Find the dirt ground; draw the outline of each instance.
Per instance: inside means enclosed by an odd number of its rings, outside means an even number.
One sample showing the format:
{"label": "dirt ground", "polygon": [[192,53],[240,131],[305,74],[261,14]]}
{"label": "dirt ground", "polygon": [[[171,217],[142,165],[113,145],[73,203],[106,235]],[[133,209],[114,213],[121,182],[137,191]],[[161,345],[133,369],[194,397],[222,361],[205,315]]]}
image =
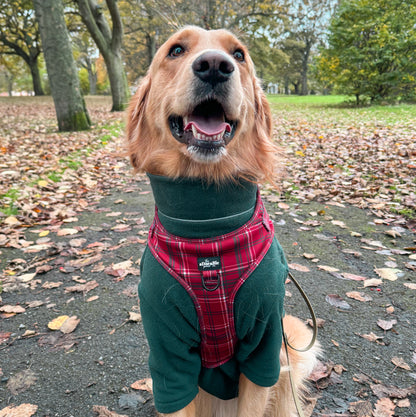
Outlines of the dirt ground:
{"label": "dirt ground", "polygon": [[[3,306],[23,307],[25,311],[18,314],[2,312],[0,336],[0,411],[11,405],[32,404],[38,407],[35,416],[80,417],[94,416],[93,406],[102,406],[121,415],[147,417],[155,415],[151,392],[131,388],[132,383],[149,377],[147,362],[148,349],[140,320],[130,313],[137,313],[138,262],[145,246],[146,234],[153,215],[153,201],[148,182],[142,178],[110,192],[95,204],[77,215],[78,220],[55,228],[31,227],[25,231],[25,240],[33,242],[25,248],[1,247],[2,268],[21,271],[4,279],[1,296]],[[324,205],[319,203],[279,205],[266,200],[267,207],[276,224],[276,234],[284,249],[293,273],[308,293],[317,315],[323,322],[318,335],[324,350],[322,365],[311,383],[312,395],[319,397],[313,413],[314,417],[349,416],[383,416],[414,417],[416,413],[416,289],[415,263],[412,259],[416,245],[414,232],[402,226],[380,222],[370,212],[349,206]],[[292,283],[287,283],[286,312],[308,319],[307,308]],[[48,324],[61,315],[76,316],[80,321],[76,328],[66,334],[59,330],[49,330]],[[381,279],[379,274],[386,274],[382,280],[366,286],[372,278]],[[57,233],[64,228],[73,230],[67,234]]]}

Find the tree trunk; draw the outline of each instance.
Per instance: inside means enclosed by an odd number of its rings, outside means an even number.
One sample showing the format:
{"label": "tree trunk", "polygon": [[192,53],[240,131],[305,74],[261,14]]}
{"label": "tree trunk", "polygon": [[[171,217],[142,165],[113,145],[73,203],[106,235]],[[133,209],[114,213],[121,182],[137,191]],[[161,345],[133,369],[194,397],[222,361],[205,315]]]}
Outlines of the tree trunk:
{"label": "tree trunk", "polygon": [[95,69],[95,65],[93,65],[89,56],[86,56],[85,60],[86,64],[85,66],[87,70],[88,74],[89,84],[89,94],[92,95],[96,95],[97,93],[97,73]]}
{"label": "tree trunk", "polygon": [[7,72],[5,73],[5,77],[7,84],[8,93],[9,97],[12,97],[13,93],[13,87],[14,77],[11,73]]}
{"label": "tree trunk", "polygon": [[33,88],[35,96],[43,96],[44,92],[42,86],[40,74],[38,65],[37,58],[35,60],[31,59],[28,63],[30,70],[32,78]]}
{"label": "tree trunk", "polygon": [[59,126],[59,131],[75,131],[88,129],[90,126],[90,121],[81,92],[76,68],[70,44],[64,17],[64,13],[62,0],[33,0],[35,11],[39,26],[46,65]]}
{"label": "tree trunk", "polygon": [[109,79],[111,89],[112,99],[113,103],[111,111],[124,111],[128,103],[127,102],[128,98],[127,94],[128,88],[127,78],[124,70],[123,63],[121,57],[107,51],[111,56],[106,58],[107,54],[103,56],[106,63],[107,71]]}
{"label": "tree trunk", "polygon": [[302,56],[301,78],[301,95],[308,95],[308,64],[310,53],[311,47],[311,43],[307,40]]}
{"label": "tree trunk", "polygon": [[285,78],[284,83],[284,93],[285,95],[289,95],[290,94],[289,85],[289,79],[287,78]]}
{"label": "tree trunk", "polygon": [[106,65],[110,83],[113,103],[111,111],[121,111],[125,109],[130,95],[126,76],[121,56],[121,51],[123,32],[122,24],[116,0],[105,0],[112,18],[112,30],[109,26],[100,6],[95,0],[76,0],[83,21],[95,42],[103,57]]}
{"label": "tree trunk", "polygon": [[148,55],[148,61],[149,67],[151,63],[155,54],[156,54],[156,37],[153,35],[147,34],[146,36],[146,40]]}

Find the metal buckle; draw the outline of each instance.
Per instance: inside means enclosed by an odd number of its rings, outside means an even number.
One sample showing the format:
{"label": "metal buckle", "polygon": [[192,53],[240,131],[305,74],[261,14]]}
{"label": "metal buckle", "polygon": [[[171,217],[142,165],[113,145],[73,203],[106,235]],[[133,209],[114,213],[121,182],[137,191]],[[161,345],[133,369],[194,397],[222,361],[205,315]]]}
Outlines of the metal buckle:
{"label": "metal buckle", "polygon": [[[221,281],[221,275],[220,271],[214,270],[208,270],[206,271],[202,271],[201,278],[203,288],[207,291],[212,292],[218,289]],[[214,281],[212,282],[215,283],[215,287],[208,287],[206,283],[206,280]]]}

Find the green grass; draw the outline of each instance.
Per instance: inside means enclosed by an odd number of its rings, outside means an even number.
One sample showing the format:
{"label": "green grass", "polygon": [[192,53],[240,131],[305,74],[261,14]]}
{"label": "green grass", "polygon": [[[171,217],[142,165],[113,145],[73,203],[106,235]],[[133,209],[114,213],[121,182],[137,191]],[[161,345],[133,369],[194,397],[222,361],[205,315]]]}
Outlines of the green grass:
{"label": "green grass", "polygon": [[315,121],[324,117],[328,122],[339,123],[342,125],[359,122],[374,125],[380,124],[385,125],[399,125],[406,126],[416,118],[416,105],[410,104],[388,105],[378,105],[362,107],[356,107],[351,104],[351,99],[346,96],[335,95],[321,96],[297,96],[269,95],[268,99],[276,115],[282,111],[287,111],[296,113],[307,121]]}
{"label": "green grass", "polygon": [[19,190],[18,190],[14,188],[10,188],[5,194],[1,195],[0,196],[0,200],[2,203],[1,207],[0,205],[0,210],[5,216],[10,216],[18,214],[18,209],[15,204],[18,199],[20,195]]}

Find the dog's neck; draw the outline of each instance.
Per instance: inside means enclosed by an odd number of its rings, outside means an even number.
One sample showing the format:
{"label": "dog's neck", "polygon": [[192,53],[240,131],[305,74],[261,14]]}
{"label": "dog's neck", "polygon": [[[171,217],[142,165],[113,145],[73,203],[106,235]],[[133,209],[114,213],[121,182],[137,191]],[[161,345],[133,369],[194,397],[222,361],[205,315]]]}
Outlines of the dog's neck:
{"label": "dog's neck", "polygon": [[192,238],[212,237],[227,233],[241,226],[251,218],[256,204],[257,184],[240,179],[236,179],[220,185],[216,184],[208,184],[202,180],[184,178],[176,179],[148,174],[151,184],[160,221],[169,232],[175,235]]}

